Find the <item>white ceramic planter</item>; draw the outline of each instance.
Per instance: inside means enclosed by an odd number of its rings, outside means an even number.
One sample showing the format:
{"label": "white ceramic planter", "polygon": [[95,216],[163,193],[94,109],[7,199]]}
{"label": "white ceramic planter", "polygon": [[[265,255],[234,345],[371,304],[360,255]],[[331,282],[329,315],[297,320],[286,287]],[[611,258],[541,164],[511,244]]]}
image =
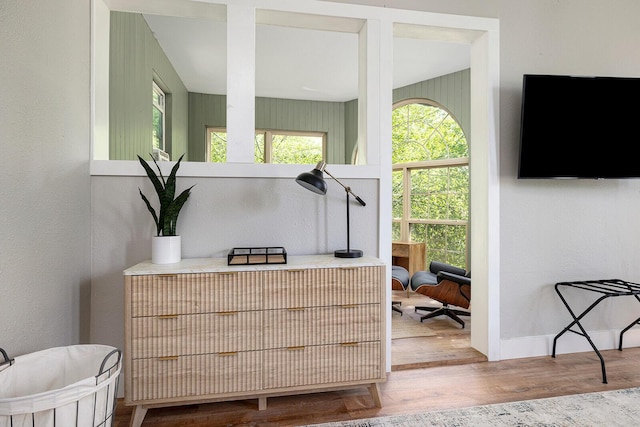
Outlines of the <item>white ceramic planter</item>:
{"label": "white ceramic planter", "polygon": [[181,261],[181,236],[152,236],[152,264],[167,264],[176,263]]}

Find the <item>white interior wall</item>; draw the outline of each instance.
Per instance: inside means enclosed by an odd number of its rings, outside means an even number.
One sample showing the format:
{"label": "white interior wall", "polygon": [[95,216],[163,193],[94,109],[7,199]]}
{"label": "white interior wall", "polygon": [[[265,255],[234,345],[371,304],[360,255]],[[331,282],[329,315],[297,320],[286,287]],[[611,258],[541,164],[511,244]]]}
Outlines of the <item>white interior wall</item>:
{"label": "white interior wall", "polygon": [[[551,350],[551,340],[571,319],[553,289],[553,284],[562,281],[617,278],[640,282],[639,246],[640,228],[634,213],[640,209],[640,180],[516,180],[522,73],[628,76],[640,77],[640,57],[632,53],[640,41],[640,28],[632,22],[640,12],[640,3],[624,0],[608,2],[574,1],[550,1],[500,2],[501,28],[501,233],[502,237],[501,282],[501,323],[504,356],[548,355]],[[603,348],[615,348],[615,333],[638,316],[637,302],[615,299],[606,302],[584,320],[591,331],[599,331],[597,344]],[[571,345],[577,337],[562,337],[557,350],[564,352],[579,348],[587,350],[584,339],[579,339],[575,346]],[[582,294],[574,293],[569,296],[581,308],[588,302]],[[616,150],[615,135],[611,141],[603,141],[602,150]],[[562,111],[554,111],[550,118],[562,120]],[[624,344],[634,345],[631,334]],[[613,120],[617,106],[610,106]]]}
{"label": "white interior wall", "polygon": [[49,347],[89,341],[90,303],[89,299],[91,282],[89,245],[91,224],[89,163],[90,85],[89,3],[83,0],[71,0],[63,2],[6,0],[0,3],[0,144],[3,158],[0,175],[0,346],[14,356]]}
{"label": "white interior wall", "polygon": [[[20,353],[83,340],[91,317],[91,341],[117,345],[122,335],[120,273],[127,260],[149,255],[144,241],[122,245],[118,236],[132,237],[131,221],[145,221],[144,215],[133,217],[137,194],[123,194],[145,182],[142,178],[89,177],[89,2],[72,0],[59,4],[41,0],[29,2],[6,0],[0,8],[0,53],[11,60],[0,61],[0,141],[6,159],[0,171],[1,186],[0,293],[1,346]],[[640,7],[634,0],[597,0],[449,1],[389,0],[383,5],[452,13],[500,18],[500,230],[501,240],[500,279],[502,358],[549,354],[549,340],[569,319],[553,291],[555,281],[599,277],[617,277],[640,282],[640,266],[636,261],[640,231],[634,214],[640,210],[639,181],[517,181],[515,177],[522,74],[536,72],[640,76],[640,58],[635,53],[640,35],[640,29],[634,21]],[[621,301],[610,301],[588,322],[591,330],[602,331],[603,342],[612,344],[615,329],[637,315],[636,307]],[[89,243],[93,234],[94,271],[89,273]],[[94,290],[93,305],[86,296],[90,283]],[[89,214],[89,200],[99,201]],[[47,138],[40,138],[42,128],[48,130]],[[224,247],[235,244],[228,235]],[[41,151],[42,143],[56,148]],[[199,182],[194,190],[209,189]],[[186,257],[196,253],[185,246]],[[185,209],[184,222],[191,214]]]}

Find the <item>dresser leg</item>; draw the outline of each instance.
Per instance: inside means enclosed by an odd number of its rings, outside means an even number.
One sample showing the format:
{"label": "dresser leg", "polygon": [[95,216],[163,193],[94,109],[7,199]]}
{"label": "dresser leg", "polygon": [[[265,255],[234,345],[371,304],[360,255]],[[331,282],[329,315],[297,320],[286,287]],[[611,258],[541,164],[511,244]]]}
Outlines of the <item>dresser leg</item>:
{"label": "dresser leg", "polygon": [[136,406],[133,412],[130,423],[130,427],[140,427],[142,424],[145,416],[147,412],[147,408],[142,406],[143,405],[140,405]]}
{"label": "dresser leg", "polygon": [[267,408],[267,398],[265,397],[259,397],[258,400],[258,409],[261,410],[266,410]]}
{"label": "dresser leg", "polygon": [[383,407],[382,406],[379,388],[378,383],[373,383],[368,386],[369,390],[374,402],[374,405],[379,408]]}

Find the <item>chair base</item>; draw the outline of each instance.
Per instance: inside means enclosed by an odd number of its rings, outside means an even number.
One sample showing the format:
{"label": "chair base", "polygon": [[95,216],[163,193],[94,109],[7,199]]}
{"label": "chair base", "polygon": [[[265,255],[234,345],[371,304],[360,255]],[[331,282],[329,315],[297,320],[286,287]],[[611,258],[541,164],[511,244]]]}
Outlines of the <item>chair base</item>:
{"label": "chair base", "polygon": [[444,305],[441,307],[415,307],[415,311],[420,310],[425,311],[429,311],[429,313],[422,316],[420,319],[421,323],[425,319],[436,317],[441,315],[445,315],[449,317],[461,325],[463,330],[465,326],[465,322],[461,319],[460,319],[459,315],[465,316],[469,316],[472,314],[466,311],[449,308],[448,305]]}
{"label": "chair base", "polygon": [[402,302],[400,301],[392,301],[391,306],[392,310],[397,312],[403,315],[403,311],[398,307],[396,306],[401,305]]}

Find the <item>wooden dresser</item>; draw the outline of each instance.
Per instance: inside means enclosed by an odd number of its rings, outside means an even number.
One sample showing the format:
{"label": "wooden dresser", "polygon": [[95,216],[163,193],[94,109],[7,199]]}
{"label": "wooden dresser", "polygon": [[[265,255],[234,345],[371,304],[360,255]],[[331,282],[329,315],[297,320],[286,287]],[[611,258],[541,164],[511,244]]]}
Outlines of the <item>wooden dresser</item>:
{"label": "wooden dresser", "polygon": [[381,406],[378,383],[386,380],[385,345],[385,264],[377,258],[340,259],[330,255],[290,256],[286,264],[228,266],[225,259],[186,259],[177,264],[159,265],[143,262],[124,271],[125,291],[125,404],[135,406],[130,426],[140,426],[148,408],[228,400],[258,398],[258,409],[265,409],[268,396],[303,393],[367,386],[376,406]]}

